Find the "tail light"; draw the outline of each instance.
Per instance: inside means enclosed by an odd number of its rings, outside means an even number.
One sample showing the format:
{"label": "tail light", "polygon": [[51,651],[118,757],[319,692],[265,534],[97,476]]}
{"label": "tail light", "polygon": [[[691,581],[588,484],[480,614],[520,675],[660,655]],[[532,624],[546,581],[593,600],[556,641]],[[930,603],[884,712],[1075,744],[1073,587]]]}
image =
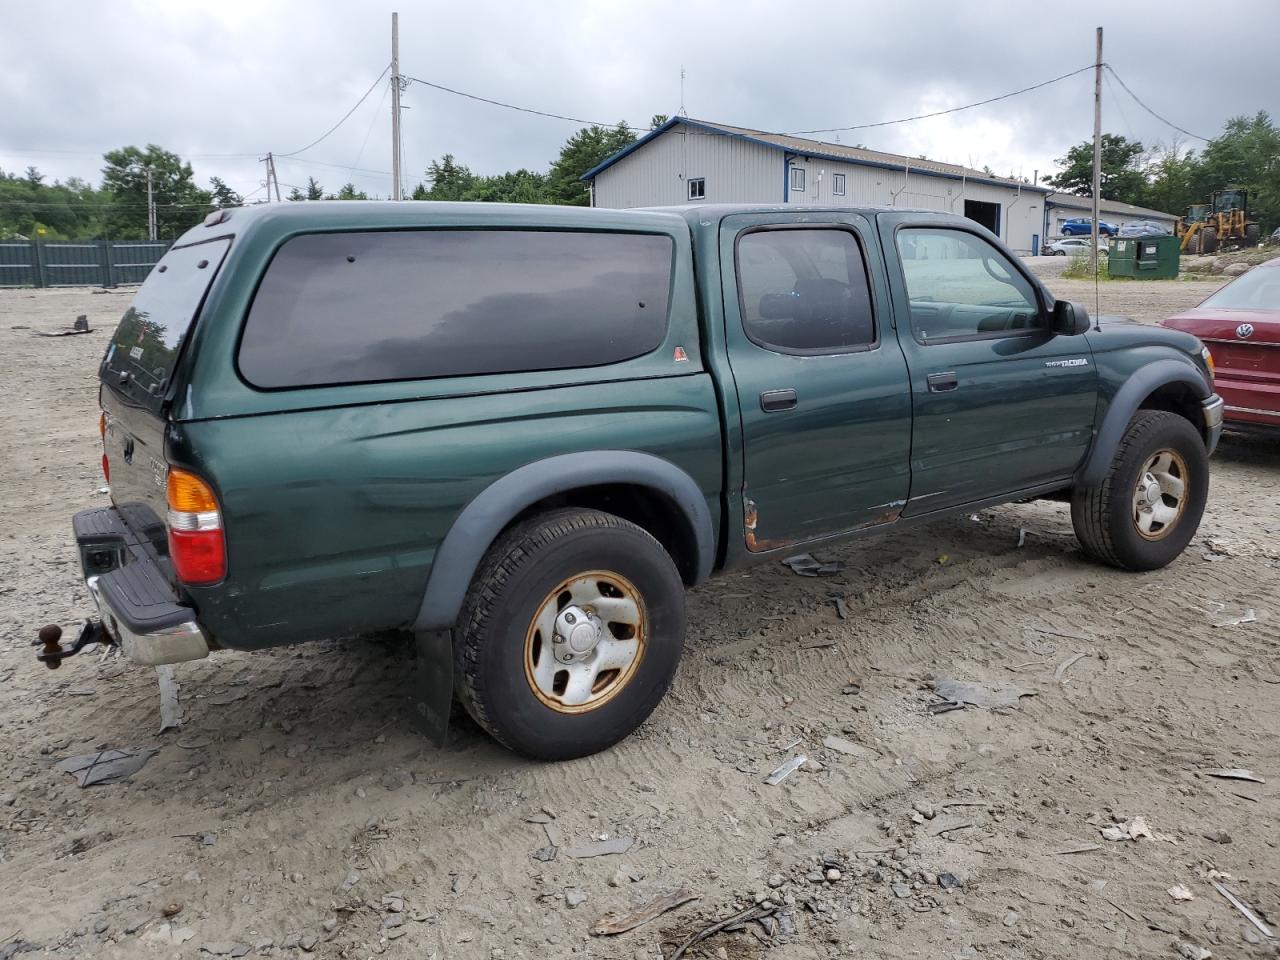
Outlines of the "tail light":
{"label": "tail light", "polygon": [[187,471],[170,468],[167,481],[167,521],[170,556],[178,579],[188,585],[209,585],[222,580],[226,574],[226,553],[221,514],[215,493],[206,481]]}
{"label": "tail light", "polygon": [[107,415],[104,411],[100,413],[99,426],[103,449],[102,460],[102,467],[105,481],[110,484],[110,469],[108,456],[106,450]]}

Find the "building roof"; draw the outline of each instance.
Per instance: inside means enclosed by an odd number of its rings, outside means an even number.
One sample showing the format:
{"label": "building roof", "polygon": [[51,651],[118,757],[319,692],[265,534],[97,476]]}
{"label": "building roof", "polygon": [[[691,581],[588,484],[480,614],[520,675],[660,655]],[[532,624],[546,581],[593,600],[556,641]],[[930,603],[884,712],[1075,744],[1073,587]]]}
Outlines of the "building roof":
{"label": "building roof", "polygon": [[1049,188],[1025,183],[1019,180],[990,175],[982,171],[953,164],[871,150],[865,148],[815,140],[784,134],[771,133],[755,129],[680,117],[674,117],[581,176],[581,180],[590,180],[623,158],[677,125],[683,125],[698,133],[734,137],[793,155],[849,162],[889,169],[914,171],[958,180],[963,179],[1000,186],[1049,193]]}
{"label": "building roof", "polygon": [[[1141,207],[1117,201],[1103,199],[1099,201],[1100,214],[1110,214],[1144,218],[1155,218],[1169,220],[1177,219],[1177,215],[1153,209]],[[1083,211],[1091,215],[1092,203],[1091,197],[1067,194],[1053,194],[1045,198],[1046,205]]]}

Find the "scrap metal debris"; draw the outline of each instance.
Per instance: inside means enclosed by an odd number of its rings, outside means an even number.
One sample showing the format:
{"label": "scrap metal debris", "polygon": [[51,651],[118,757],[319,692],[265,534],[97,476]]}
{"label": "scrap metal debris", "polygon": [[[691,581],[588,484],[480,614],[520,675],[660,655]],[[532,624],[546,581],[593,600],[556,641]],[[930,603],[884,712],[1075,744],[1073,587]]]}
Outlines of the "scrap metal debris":
{"label": "scrap metal debris", "polygon": [[184,719],[178,695],[178,686],[171,665],[160,665],[155,668],[159,684],[160,698],[161,733],[180,727]]}
{"label": "scrap metal debris", "polygon": [[797,755],[785,761],[768,775],[765,780],[766,785],[778,785],[807,762],[807,757],[803,755]]}
{"label": "scrap metal debris", "polygon": [[1215,879],[1209,877],[1209,881],[1220,894],[1225,898],[1268,939],[1274,937],[1271,929],[1245,904]]}
{"label": "scrap metal debris", "polygon": [[[997,708],[1014,706],[1022,697],[1034,695],[1034,691],[1027,690],[1014,686],[992,688],[976,683],[948,678],[933,680],[931,685],[935,693],[946,701],[988,708]],[[932,712],[944,712],[939,710]]]}
{"label": "scrap metal debris", "polygon": [[1231,769],[1209,769],[1201,771],[1204,775],[1217,778],[1239,780],[1265,784],[1265,779],[1254,774],[1251,770],[1239,768]]}
{"label": "scrap metal debris", "polygon": [[653,920],[659,916],[700,898],[685,887],[656,898],[636,909],[625,913],[613,912],[605,914],[596,920],[589,932],[595,936],[614,936],[627,932]]}
{"label": "scrap metal debris", "polygon": [[833,735],[827,735],[822,742],[823,746],[829,749],[845,755],[871,760],[878,759],[880,755],[873,750],[854,743],[844,738]]}
{"label": "scrap metal debris", "polygon": [[1215,628],[1233,627],[1258,621],[1253,608],[1247,610],[1242,616],[1237,617],[1213,624]]}
{"label": "scrap metal debris", "polygon": [[97,785],[113,784],[126,780],[143,767],[157,751],[153,750],[142,750],[138,751],[107,749],[94,754],[69,758],[58,763],[57,768],[73,775],[81,788]]}
{"label": "scrap metal debris", "polygon": [[847,606],[844,599],[841,597],[835,597],[833,598],[838,618],[843,620],[848,618],[848,613]]}
{"label": "scrap metal debris", "polygon": [[781,562],[786,565],[797,575],[809,577],[830,576],[840,573],[844,568],[844,563],[840,561],[821,562],[817,560],[810,554],[806,553],[785,558]]}
{"label": "scrap metal debris", "polygon": [[1184,902],[1194,900],[1195,896],[1186,886],[1179,884],[1167,889],[1167,892],[1172,899],[1179,902]]}
{"label": "scrap metal debris", "polygon": [[1136,841],[1142,837],[1152,838],[1153,834],[1143,817],[1136,816],[1128,820],[1100,828],[1100,832],[1104,839],[1115,842],[1130,840]]}
{"label": "scrap metal debris", "polygon": [[70,329],[66,329],[54,331],[33,331],[33,335],[43,337],[60,337],[78,335],[92,333],[93,331],[88,322],[87,315],[79,315]]}
{"label": "scrap metal debris", "polygon": [[583,859],[609,855],[617,855],[627,852],[635,842],[633,838],[621,837],[617,837],[607,840],[591,842],[570,847],[566,847],[562,850],[566,856],[577,859]]}

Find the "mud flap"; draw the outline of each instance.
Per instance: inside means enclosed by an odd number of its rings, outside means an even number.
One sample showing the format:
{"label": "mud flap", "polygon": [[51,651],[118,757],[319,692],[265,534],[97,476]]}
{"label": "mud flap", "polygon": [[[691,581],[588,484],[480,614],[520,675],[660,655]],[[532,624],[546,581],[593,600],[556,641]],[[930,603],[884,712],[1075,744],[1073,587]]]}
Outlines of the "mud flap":
{"label": "mud flap", "polygon": [[414,726],[438,747],[445,746],[452,701],[453,667],[452,633],[447,630],[415,631],[414,637],[416,655],[411,710]]}

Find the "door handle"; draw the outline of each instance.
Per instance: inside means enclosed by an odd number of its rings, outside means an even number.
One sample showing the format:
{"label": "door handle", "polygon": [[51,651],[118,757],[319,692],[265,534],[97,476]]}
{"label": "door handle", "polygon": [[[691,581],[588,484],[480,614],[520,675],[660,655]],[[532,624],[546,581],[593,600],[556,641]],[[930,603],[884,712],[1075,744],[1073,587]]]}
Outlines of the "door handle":
{"label": "door handle", "polygon": [[760,404],[763,411],[768,412],[775,412],[793,409],[798,405],[796,389],[788,388],[765,391],[760,394]]}
{"label": "door handle", "polygon": [[958,389],[958,379],[955,372],[930,373],[927,377],[928,388],[930,392],[948,392]]}

